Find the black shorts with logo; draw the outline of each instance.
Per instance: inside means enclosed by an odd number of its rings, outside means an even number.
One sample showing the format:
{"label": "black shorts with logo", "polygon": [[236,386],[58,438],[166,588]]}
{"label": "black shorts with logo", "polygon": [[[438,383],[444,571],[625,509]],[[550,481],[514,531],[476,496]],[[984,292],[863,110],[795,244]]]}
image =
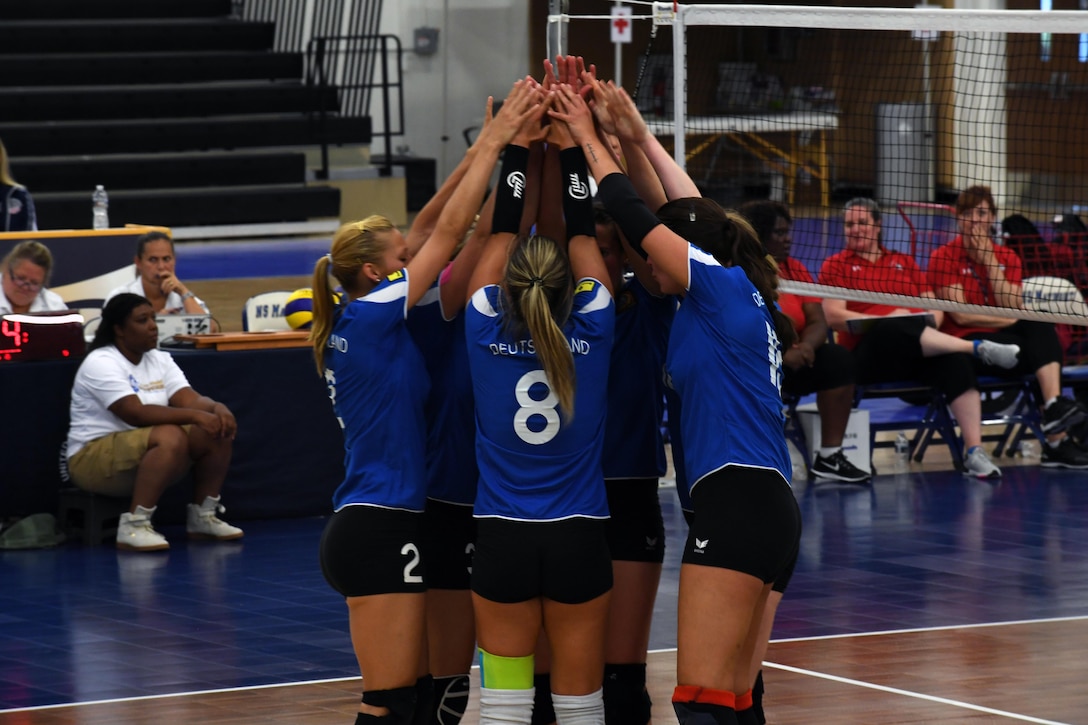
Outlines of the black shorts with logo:
{"label": "black shorts with logo", "polygon": [[747,573],[767,583],[773,582],[786,572],[795,559],[801,536],[801,517],[799,508],[790,486],[777,470],[731,465],[707,475],[698,482],[692,492],[694,512],[683,557],[683,563],[711,566]]}
{"label": "black shorts with logo", "polygon": [[610,515],[606,528],[611,556],[614,561],[627,561],[659,563],[664,562],[665,546],[665,532],[658,490],[658,479],[610,479],[605,481]]}

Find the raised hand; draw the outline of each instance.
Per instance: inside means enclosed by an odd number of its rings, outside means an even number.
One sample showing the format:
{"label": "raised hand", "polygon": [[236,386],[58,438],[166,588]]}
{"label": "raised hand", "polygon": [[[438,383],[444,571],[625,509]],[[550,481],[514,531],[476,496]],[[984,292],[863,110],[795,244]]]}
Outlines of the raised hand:
{"label": "raised hand", "polygon": [[584,99],[569,85],[561,85],[551,93],[554,108],[548,111],[549,116],[553,119],[565,124],[573,141],[580,144],[595,137],[593,115]]}
{"label": "raised hand", "polygon": [[557,80],[558,70],[551,60],[546,59],[543,61],[544,73],[541,84],[546,93],[551,91],[560,82]]}
{"label": "raised hand", "polygon": [[493,119],[493,108],[494,100],[493,96],[488,96],[485,107],[485,111],[481,128],[475,140],[472,145],[474,147],[481,145],[482,140],[486,139],[489,131],[489,127]]}
{"label": "raised hand", "polygon": [[541,86],[533,78],[527,78],[516,81],[499,111],[494,117],[488,128],[494,133],[496,141],[502,145],[508,144],[526,128],[529,134],[534,127],[539,135],[540,120],[547,109],[547,103]]}
{"label": "raised hand", "polygon": [[612,82],[604,83],[597,82],[594,88],[594,99],[597,106],[603,105],[614,126],[614,133],[622,139],[636,144],[641,142],[649,132],[643,119],[634,102],[623,88],[617,86]]}

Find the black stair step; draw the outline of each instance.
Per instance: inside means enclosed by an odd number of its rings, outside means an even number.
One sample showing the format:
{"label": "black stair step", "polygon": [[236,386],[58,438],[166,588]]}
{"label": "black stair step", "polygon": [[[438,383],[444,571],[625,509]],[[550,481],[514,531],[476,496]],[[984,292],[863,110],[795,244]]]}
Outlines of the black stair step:
{"label": "black stair step", "polygon": [[51,19],[62,18],[68,19],[206,17],[227,16],[231,14],[231,0],[0,0],[0,16],[7,20]]}
{"label": "black stair step", "polygon": [[0,123],[0,135],[13,161],[22,156],[55,156],[197,151],[225,149],[273,147],[296,147],[320,144],[323,138],[330,144],[366,145],[372,141],[371,119],[367,117],[328,117],[323,135],[318,121],[303,114],[251,116],[227,116],[214,118],[100,121]]}
{"label": "black stair step", "polygon": [[299,53],[272,53],[264,51],[221,51],[217,52],[164,52],[79,54],[75,53],[0,55],[0,86],[23,86],[34,87],[58,85],[177,83],[195,83],[212,81],[301,79],[303,74],[303,55]]}
{"label": "black stair step", "polygon": [[[125,191],[111,191],[109,213],[112,226],[118,227],[128,223],[150,224],[173,227],[290,222],[339,216],[340,192],[336,187],[292,185]],[[82,229],[91,227],[91,205],[89,192],[66,192],[58,193],[34,194],[40,227],[52,229]]]}
{"label": "black stair step", "polygon": [[57,52],[61,53],[116,52],[120,48],[130,52],[197,50],[269,50],[273,46],[275,30],[274,22],[244,22],[228,19],[187,19],[171,20],[134,19],[130,20],[24,21],[5,21],[0,24],[0,48],[5,54]]}
{"label": "black stair step", "polygon": [[143,156],[73,157],[14,159],[11,164],[13,175],[37,197],[42,193],[67,191],[83,193],[87,198],[96,184],[102,184],[112,194],[120,190],[168,188],[300,183],[306,179],[306,155],[300,152],[262,153],[250,152],[213,152],[198,154],[158,154]]}
{"label": "black stair step", "polygon": [[40,88],[0,87],[0,106],[4,122],[66,120],[172,118],[303,112],[317,110],[323,106],[327,111],[335,111],[339,108],[335,89],[316,90],[307,87],[299,81],[284,81],[273,83],[250,81],[234,83],[161,86],[59,86]]}

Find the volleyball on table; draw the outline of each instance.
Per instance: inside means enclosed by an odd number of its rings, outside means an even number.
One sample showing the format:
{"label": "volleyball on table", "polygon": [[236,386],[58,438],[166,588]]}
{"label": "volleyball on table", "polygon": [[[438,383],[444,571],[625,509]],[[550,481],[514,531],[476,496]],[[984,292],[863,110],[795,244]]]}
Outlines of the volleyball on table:
{"label": "volleyball on table", "polygon": [[284,316],[291,329],[308,329],[312,326],[313,316],[313,293],[312,288],[302,288],[296,290],[289,295],[283,309]]}
{"label": "volleyball on table", "polygon": [[[283,315],[291,329],[300,330],[310,329],[313,321],[313,292],[311,287],[297,289],[291,293],[287,299],[283,309]],[[340,304],[340,293],[333,293],[333,305]]]}

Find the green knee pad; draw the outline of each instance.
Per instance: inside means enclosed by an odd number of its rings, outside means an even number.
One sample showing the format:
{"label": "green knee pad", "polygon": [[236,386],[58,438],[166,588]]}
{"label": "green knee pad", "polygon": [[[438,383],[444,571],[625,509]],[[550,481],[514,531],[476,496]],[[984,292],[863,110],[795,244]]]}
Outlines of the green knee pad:
{"label": "green knee pad", "polygon": [[491,654],[479,648],[481,663],[481,687],[500,690],[527,690],[534,687],[534,658],[532,654],[521,657],[507,657]]}

